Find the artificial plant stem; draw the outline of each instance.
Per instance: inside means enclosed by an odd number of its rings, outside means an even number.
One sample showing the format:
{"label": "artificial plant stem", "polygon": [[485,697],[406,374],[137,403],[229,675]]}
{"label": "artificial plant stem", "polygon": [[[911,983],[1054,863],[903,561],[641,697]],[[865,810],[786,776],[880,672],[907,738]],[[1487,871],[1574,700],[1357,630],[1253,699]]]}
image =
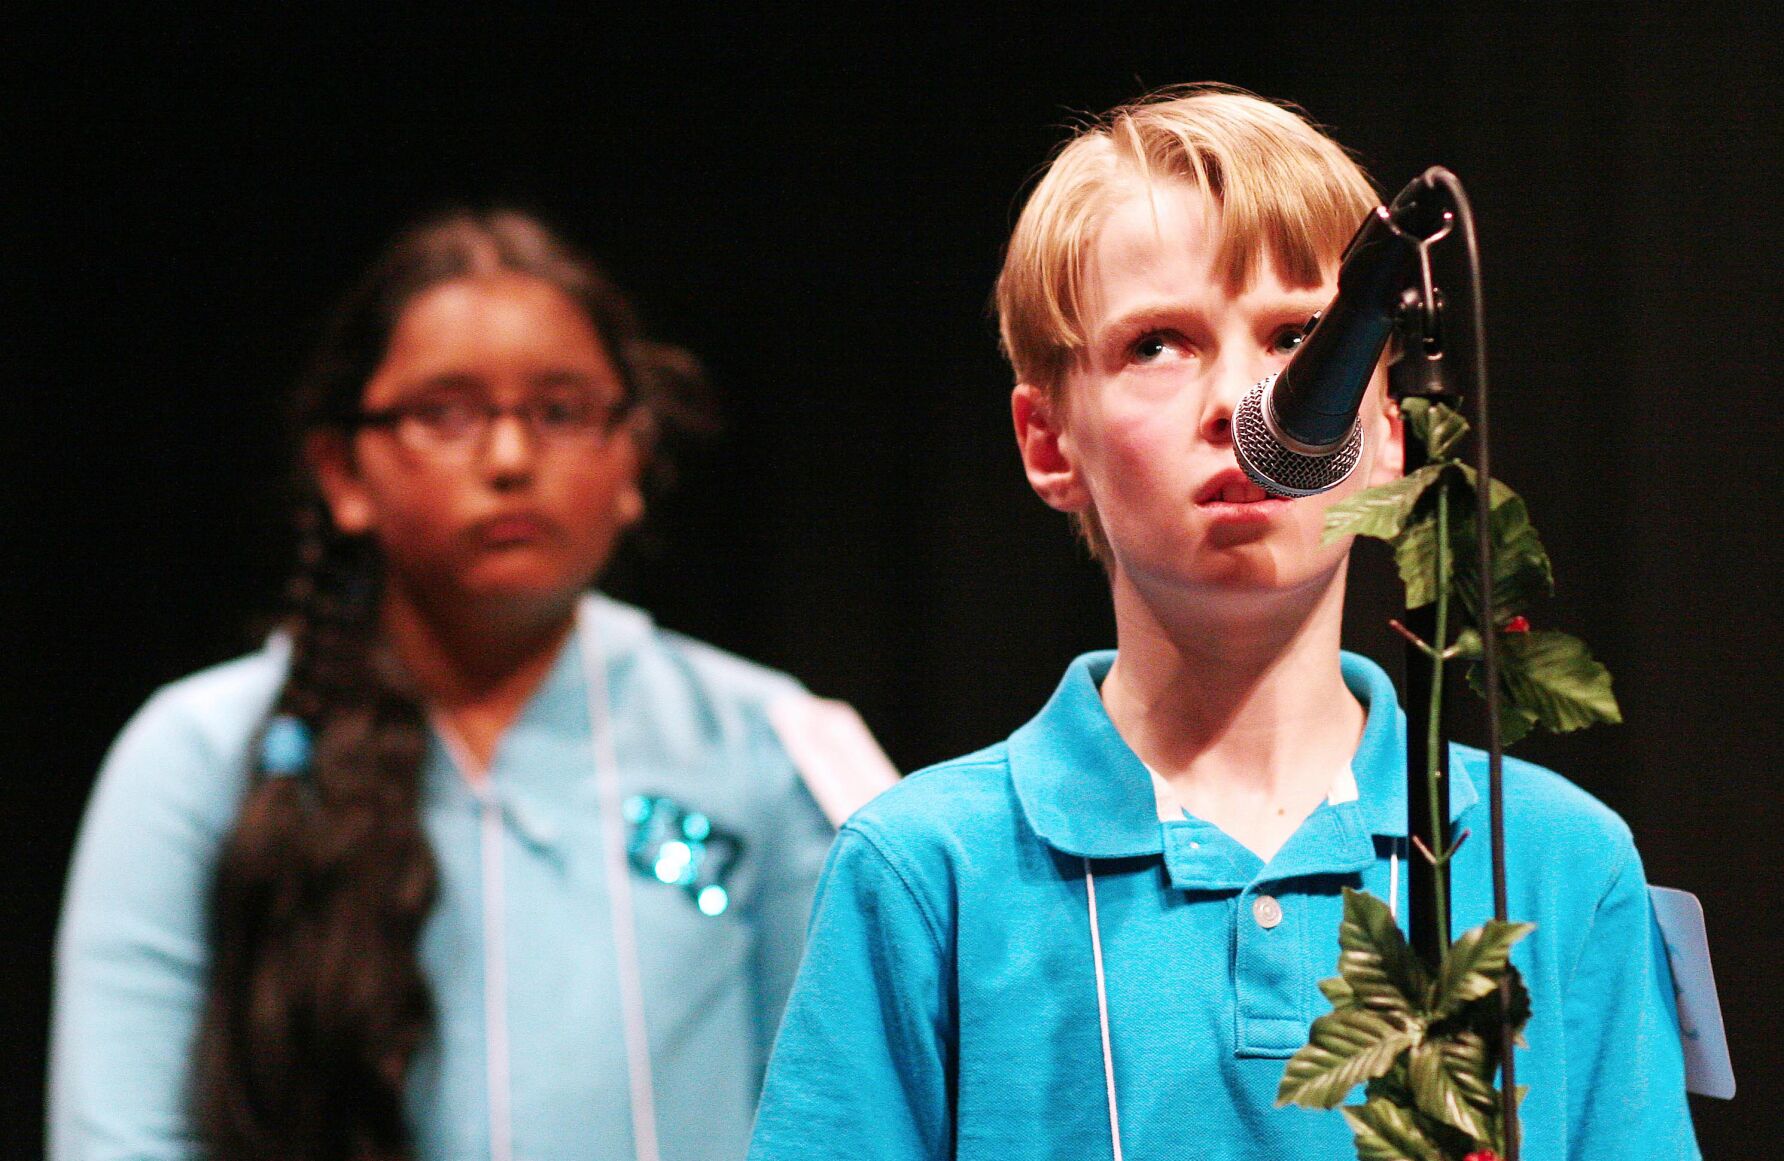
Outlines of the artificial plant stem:
{"label": "artificial plant stem", "polygon": [[1445,821],[1441,812],[1440,757],[1443,751],[1442,720],[1445,657],[1449,595],[1449,523],[1448,488],[1441,482],[1437,486],[1435,620],[1427,728],[1426,759],[1426,790],[1438,873],[1435,879],[1434,908],[1439,936],[1437,943],[1439,966],[1448,958],[1450,929],[1447,876],[1441,872],[1448,855]]}

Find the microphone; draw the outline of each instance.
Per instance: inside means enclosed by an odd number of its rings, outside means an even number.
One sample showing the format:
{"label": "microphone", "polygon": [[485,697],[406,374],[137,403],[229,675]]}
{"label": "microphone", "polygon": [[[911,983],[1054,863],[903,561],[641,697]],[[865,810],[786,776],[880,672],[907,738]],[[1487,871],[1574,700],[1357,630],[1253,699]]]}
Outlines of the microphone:
{"label": "microphone", "polygon": [[1241,468],[1254,483],[1273,496],[1292,498],[1315,495],[1339,486],[1361,459],[1363,430],[1358,418],[1366,388],[1403,308],[1406,291],[1417,283],[1422,243],[1446,229],[1447,212],[1436,204],[1439,188],[1421,174],[1396,197],[1391,208],[1378,205],[1366,217],[1345,250],[1338,277],[1338,292],[1325,310],[1315,315],[1299,347],[1282,371],[1259,382],[1242,399],[1233,418],[1235,454]]}

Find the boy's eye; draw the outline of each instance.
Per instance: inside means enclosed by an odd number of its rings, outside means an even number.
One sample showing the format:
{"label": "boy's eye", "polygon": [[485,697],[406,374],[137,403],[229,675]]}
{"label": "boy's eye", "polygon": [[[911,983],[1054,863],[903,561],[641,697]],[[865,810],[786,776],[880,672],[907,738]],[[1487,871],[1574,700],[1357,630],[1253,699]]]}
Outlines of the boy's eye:
{"label": "boy's eye", "polygon": [[1145,363],[1157,361],[1171,348],[1171,341],[1168,336],[1162,333],[1156,333],[1143,336],[1132,345],[1132,354],[1135,361]]}
{"label": "boy's eye", "polygon": [[1306,337],[1307,329],[1303,326],[1292,326],[1283,328],[1276,333],[1272,341],[1272,348],[1274,352],[1284,354],[1291,353],[1299,347]]}

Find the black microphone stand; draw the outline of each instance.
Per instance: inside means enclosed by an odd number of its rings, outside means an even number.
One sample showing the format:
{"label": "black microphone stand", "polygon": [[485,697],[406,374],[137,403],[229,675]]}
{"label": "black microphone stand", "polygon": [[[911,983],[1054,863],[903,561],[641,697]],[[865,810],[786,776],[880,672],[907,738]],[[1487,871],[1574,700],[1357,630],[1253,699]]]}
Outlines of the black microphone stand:
{"label": "black microphone stand", "polygon": [[[1395,200],[1390,217],[1417,247],[1420,284],[1405,290],[1396,329],[1401,348],[1389,371],[1389,393],[1399,403],[1418,397],[1462,411],[1462,396],[1449,385],[1444,364],[1443,296],[1434,283],[1429,247],[1460,225],[1468,265],[1474,394],[1476,570],[1482,625],[1483,675],[1487,704],[1491,862],[1495,919],[1507,920],[1508,894],[1505,879],[1502,762],[1496,630],[1492,623],[1494,588],[1485,332],[1478,247],[1469,201],[1454,173],[1435,166],[1407,186]],[[1413,951],[1435,971],[1450,946],[1449,857],[1456,848],[1449,835],[1450,787],[1448,740],[1453,677],[1440,654],[1448,641],[1448,627],[1439,623],[1436,602],[1407,612],[1400,629],[1407,638],[1404,673],[1408,708],[1430,704],[1435,686],[1442,695],[1435,720],[1408,722],[1406,782],[1409,842],[1418,849],[1407,858],[1409,884],[1408,933]],[[1520,1147],[1509,983],[1500,987],[1501,1112],[1507,1161],[1518,1161]],[[1429,457],[1424,441],[1409,429],[1405,440],[1405,472],[1424,467]],[[1443,563],[1452,546],[1439,535],[1437,584],[1445,585]],[[1428,782],[1434,750],[1436,777]],[[1439,655],[1419,646],[1427,641]]]}
{"label": "black microphone stand", "polygon": [[[1454,702],[1452,683],[1447,668],[1418,642],[1429,642],[1442,649],[1445,627],[1438,626],[1436,602],[1402,612],[1404,630],[1410,634],[1404,648],[1403,677],[1408,716],[1406,746],[1406,799],[1409,845],[1407,864],[1409,896],[1407,919],[1410,945],[1430,970],[1436,972],[1451,941],[1449,864],[1436,856],[1450,849],[1450,782],[1448,745]],[[1459,409],[1462,397],[1448,384],[1443,359],[1440,298],[1429,282],[1429,258],[1421,263],[1427,286],[1407,291],[1397,329],[1399,352],[1389,369],[1389,391],[1396,404],[1419,398]],[[1405,474],[1410,474],[1425,466],[1429,456],[1424,440],[1409,428],[1405,432]],[[1417,707],[1429,706],[1436,682],[1444,683],[1436,727],[1413,716]],[[1434,749],[1437,778],[1428,784]]]}

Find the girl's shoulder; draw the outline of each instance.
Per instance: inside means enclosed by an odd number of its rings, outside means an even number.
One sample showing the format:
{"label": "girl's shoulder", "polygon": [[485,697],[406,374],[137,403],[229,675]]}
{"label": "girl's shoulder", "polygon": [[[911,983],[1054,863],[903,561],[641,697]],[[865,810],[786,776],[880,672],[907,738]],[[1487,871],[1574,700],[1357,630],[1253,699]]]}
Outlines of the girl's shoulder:
{"label": "girl's shoulder", "polygon": [[137,759],[157,755],[187,764],[197,761],[241,766],[249,741],[259,729],[285,678],[289,660],[289,644],[282,634],[274,634],[260,650],[199,671],[164,686],[152,694],[125,727],[106,762],[109,768],[123,758]]}
{"label": "girl's shoulder", "polygon": [[259,651],[181,678],[155,691],[122,729],[103,762],[88,808],[85,830],[107,831],[109,819],[130,833],[153,833],[183,845],[206,846],[228,829],[248,780],[247,752],[284,680],[289,650],[284,639],[276,637]]}
{"label": "girl's shoulder", "polygon": [[768,703],[777,697],[804,691],[802,685],[790,675],[695,638],[660,626],[647,611],[596,592],[586,596],[582,614],[594,622],[602,649],[619,680],[659,697],[674,692],[709,704]]}

